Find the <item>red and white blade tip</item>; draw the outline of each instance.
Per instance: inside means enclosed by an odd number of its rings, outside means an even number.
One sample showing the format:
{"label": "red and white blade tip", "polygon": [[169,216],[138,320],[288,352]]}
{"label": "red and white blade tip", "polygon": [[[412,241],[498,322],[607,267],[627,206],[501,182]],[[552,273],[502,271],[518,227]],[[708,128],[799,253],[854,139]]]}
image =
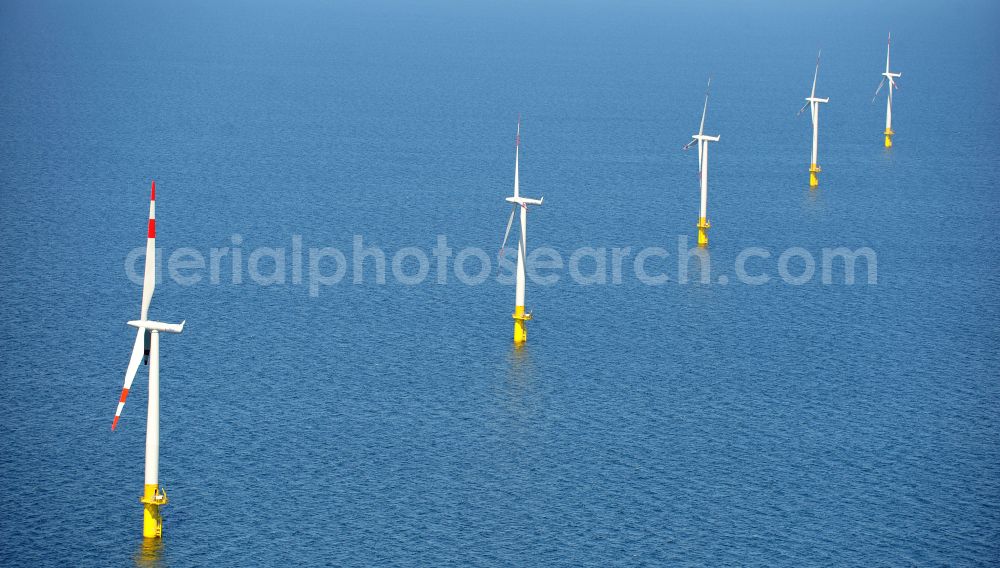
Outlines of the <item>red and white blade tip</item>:
{"label": "red and white blade tip", "polygon": [[155,216],[154,212],[155,194],[155,179],[151,185],[151,193],[150,214],[148,220],[148,226],[147,239],[155,239]]}
{"label": "red and white blade tip", "polygon": [[115,430],[117,423],[119,419],[125,403],[129,392],[129,388],[123,388],[121,393],[120,398],[113,421],[111,429]]}

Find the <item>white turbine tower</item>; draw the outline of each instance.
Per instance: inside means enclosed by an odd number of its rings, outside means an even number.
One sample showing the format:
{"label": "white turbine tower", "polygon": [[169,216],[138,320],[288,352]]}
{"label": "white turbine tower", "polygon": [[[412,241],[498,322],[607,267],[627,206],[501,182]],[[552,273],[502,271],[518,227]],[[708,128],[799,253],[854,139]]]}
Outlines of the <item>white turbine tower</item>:
{"label": "white turbine tower", "polygon": [[499,255],[502,258],[516,212],[520,209],[520,237],[518,247],[518,259],[516,273],[516,290],[515,311],[512,316],[515,321],[514,330],[514,342],[519,345],[524,343],[527,337],[526,322],[532,319],[531,313],[525,313],[525,273],[526,251],[526,222],[528,205],[542,205],[543,199],[534,199],[521,197],[519,193],[519,174],[520,117],[518,117],[515,154],[514,191],[514,196],[504,199],[508,202],[513,203],[513,208],[506,229]]}
{"label": "white turbine tower", "polygon": [[806,107],[810,107],[813,129],[813,137],[810,170],[810,179],[809,183],[810,187],[817,187],[819,182],[817,175],[821,170],[818,164],[817,158],[818,150],[818,129],[819,103],[829,103],[829,98],[822,99],[815,96],[816,87],[821,51],[817,55],[816,66],[812,88],[811,95],[805,99],[808,102],[799,110],[798,114],[802,113]]}
{"label": "white turbine tower", "polygon": [[699,221],[697,225],[698,231],[698,245],[705,248],[708,244],[707,231],[711,226],[707,218],[708,170],[708,152],[709,142],[716,142],[720,140],[720,136],[712,136],[704,135],[704,125],[707,112],[707,107],[711,78],[708,79],[702,116],[698,134],[692,136],[692,140],[683,147],[684,151],[688,149],[697,141],[698,152],[700,187],[701,193]]}
{"label": "white turbine tower", "polygon": [[895,80],[901,76],[901,73],[894,73],[890,71],[890,54],[891,34],[890,32],[887,43],[887,49],[886,68],[881,81],[875,93],[872,102],[876,100],[877,96],[884,84],[888,81],[886,123],[884,134],[884,146],[889,149],[892,145],[891,137],[895,134],[891,127],[892,115],[893,90],[900,88]]}
{"label": "white turbine tower", "polygon": [[128,394],[140,364],[145,355],[149,369],[149,386],[147,419],[144,492],[140,500],[144,507],[143,537],[151,538],[162,536],[162,520],[158,508],[167,503],[166,493],[160,486],[158,480],[159,418],[159,332],[182,333],[184,321],[179,324],[171,324],[148,320],[147,315],[155,285],[155,181],[153,181],[151,192],[140,320],[126,322],[137,330],[136,339],[126,372],[124,385],[112,424],[113,431],[116,427]]}

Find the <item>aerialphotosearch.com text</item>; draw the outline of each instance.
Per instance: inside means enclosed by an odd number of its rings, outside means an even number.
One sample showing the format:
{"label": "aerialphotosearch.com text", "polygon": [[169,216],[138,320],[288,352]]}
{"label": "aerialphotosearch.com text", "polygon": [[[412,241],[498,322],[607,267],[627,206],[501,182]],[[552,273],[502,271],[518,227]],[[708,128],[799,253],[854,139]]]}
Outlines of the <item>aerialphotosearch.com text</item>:
{"label": "aerialphotosearch.com text", "polygon": [[[157,280],[167,278],[184,287],[201,284],[278,286],[283,285],[304,286],[311,297],[319,297],[324,289],[341,284],[386,285],[389,274],[397,284],[414,286],[426,283],[449,284],[453,278],[463,285],[478,286],[492,277],[502,284],[513,284],[517,258],[517,243],[499,255],[491,255],[481,248],[469,246],[456,250],[450,246],[446,235],[437,235],[436,244],[428,250],[411,245],[389,252],[355,234],[349,247],[306,246],[301,235],[293,235],[287,246],[245,248],[243,236],[234,233],[227,246],[210,248],[206,253],[188,246],[169,250],[157,249]],[[710,251],[690,244],[687,235],[680,235],[672,252],[661,246],[637,247],[583,246],[567,253],[545,245],[529,249],[525,265],[526,278],[535,285],[552,286],[566,278],[579,285],[621,285],[627,277],[649,286],[677,283],[762,285],[775,281],[795,286],[817,281],[824,285],[865,283],[871,285],[877,284],[877,254],[870,248],[826,247],[814,252],[799,246],[775,252],[763,247],[746,247],[736,255],[731,274],[720,273],[713,280]],[[123,265],[130,280],[141,286],[145,247],[137,247],[128,254]]]}

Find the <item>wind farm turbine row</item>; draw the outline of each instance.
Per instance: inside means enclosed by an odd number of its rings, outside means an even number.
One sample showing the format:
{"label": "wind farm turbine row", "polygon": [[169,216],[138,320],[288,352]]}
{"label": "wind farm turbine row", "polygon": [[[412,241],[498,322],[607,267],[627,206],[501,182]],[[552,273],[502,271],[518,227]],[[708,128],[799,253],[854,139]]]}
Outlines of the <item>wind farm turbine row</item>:
{"label": "wind farm turbine row", "polygon": [[[149,388],[146,433],[145,476],[144,492],[140,500],[144,507],[143,536],[147,538],[162,537],[162,520],[159,509],[168,503],[166,492],[159,482],[159,333],[180,334],[186,323],[173,324],[150,320],[148,314],[155,286],[156,225],[155,216],[156,185],[154,180],[151,187],[140,317],[127,323],[138,330],[125,375],[124,384],[112,424],[112,430],[116,429],[129,392],[140,367],[144,362],[148,367]],[[519,115],[515,142],[514,195],[504,198],[512,207],[498,256],[503,257],[514,223],[515,216],[519,218],[515,291],[513,341],[519,347],[527,341],[527,323],[532,320],[532,313],[525,310],[525,298],[527,243],[527,206],[541,206],[544,200],[524,197],[520,194],[519,162],[521,145],[521,121]],[[699,247],[708,247],[708,180],[710,143],[719,141],[721,136],[704,134],[711,84],[710,78],[706,90],[699,130],[682,149],[697,147],[700,194],[700,209],[697,225]],[[816,188],[821,170],[818,164],[818,126],[820,105],[828,103],[829,99],[816,96],[820,58],[818,54],[811,92],[798,114],[810,108],[813,130],[809,185]],[[889,48],[887,44],[886,70],[875,94],[875,98],[887,83],[887,103],[884,145],[887,149],[892,146],[892,110],[893,90],[898,88],[897,80],[902,74],[890,71]]]}
{"label": "wind farm turbine row", "polygon": [[[697,142],[700,191],[701,192],[699,221],[696,226],[698,230],[698,245],[705,248],[708,244],[707,230],[711,227],[707,217],[708,175],[708,143],[719,141],[720,136],[709,136],[704,134],[704,128],[707,111],[711,78],[709,78],[699,130],[682,149],[688,150]],[[796,116],[801,115],[808,107],[812,123],[812,145],[809,172],[809,187],[814,188],[819,185],[818,175],[822,170],[818,163],[819,115],[820,105],[828,103],[830,99],[817,97],[816,91],[821,54],[821,50],[817,55],[816,65],[810,94],[805,99],[806,103],[800,108]],[[876,100],[883,86],[888,82],[887,97],[886,124],[884,132],[884,146],[888,148],[892,147],[892,137],[895,133],[891,127],[893,90],[898,89],[897,78],[901,77],[901,73],[895,73],[890,70],[890,53],[891,33],[887,42],[886,70],[882,73],[883,78],[876,90],[872,103]]]}

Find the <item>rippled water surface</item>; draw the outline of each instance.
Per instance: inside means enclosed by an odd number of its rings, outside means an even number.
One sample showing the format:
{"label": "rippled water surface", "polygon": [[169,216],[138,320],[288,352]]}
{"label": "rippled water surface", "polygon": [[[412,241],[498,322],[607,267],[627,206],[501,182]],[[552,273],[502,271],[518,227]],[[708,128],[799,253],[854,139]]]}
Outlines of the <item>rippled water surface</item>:
{"label": "rippled water surface", "polygon": [[[321,3],[79,3],[42,1],[0,5],[0,565],[654,566],[659,565],[990,565],[1000,561],[1000,271],[998,206],[998,8],[990,3],[803,4],[679,6],[602,2],[496,6]],[[406,245],[429,250],[443,234],[455,251],[471,245],[496,253],[508,213],[516,113],[523,115],[522,190],[546,202],[530,213],[529,247],[551,246],[566,256],[579,247],[666,247],[669,283],[651,287],[638,281],[627,260],[621,284],[579,286],[564,271],[555,285],[529,284],[530,339],[523,351],[511,348],[513,288],[492,278],[479,286],[436,282],[436,265],[423,285],[375,284],[371,260],[363,285],[346,279],[311,298],[306,281],[261,287],[246,275],[246,259],[256,247],[336,247],[350,254],[354,234],[392,254]],[[189,323],[183,334],[163,337],[161,478],[169,494],[162,544],[144,548],[140,534],[146,375],[142,370],[117,432],[109,429],[134,333],[123,323],[138,316],[140,290],[125,274],[125,256],[143,243],[149,179],[157,179],[158,242],[166,256],[180,248],[240,247],[242,284],[224,261],[219,282],[183,286],[165,274],[153,300],[152,317]],[[714,75],[706,132],[722,136],[711,149],[711,285],[676,283],[677,235],[694,237],[697,208],[696,156],[679,150],[697,128],[706,76]],[[871,247],[877,254],[877,285],[822,282],[791,286],[777,277],[777,255],[795,245],[819,258],[822,247]],[[808,190],[809,119],[794,116],[809,88],[818,47],[824,50],[817,94],[832,99],[821,111],[821,188]],[[894,67],[903,72],[895,110],[896,147],[881,148],[885,102],[871,103],[891,26]],[[737,283],[733,262],[750,245],[773,252],[747,266],[773,277],[761,287]]]}

